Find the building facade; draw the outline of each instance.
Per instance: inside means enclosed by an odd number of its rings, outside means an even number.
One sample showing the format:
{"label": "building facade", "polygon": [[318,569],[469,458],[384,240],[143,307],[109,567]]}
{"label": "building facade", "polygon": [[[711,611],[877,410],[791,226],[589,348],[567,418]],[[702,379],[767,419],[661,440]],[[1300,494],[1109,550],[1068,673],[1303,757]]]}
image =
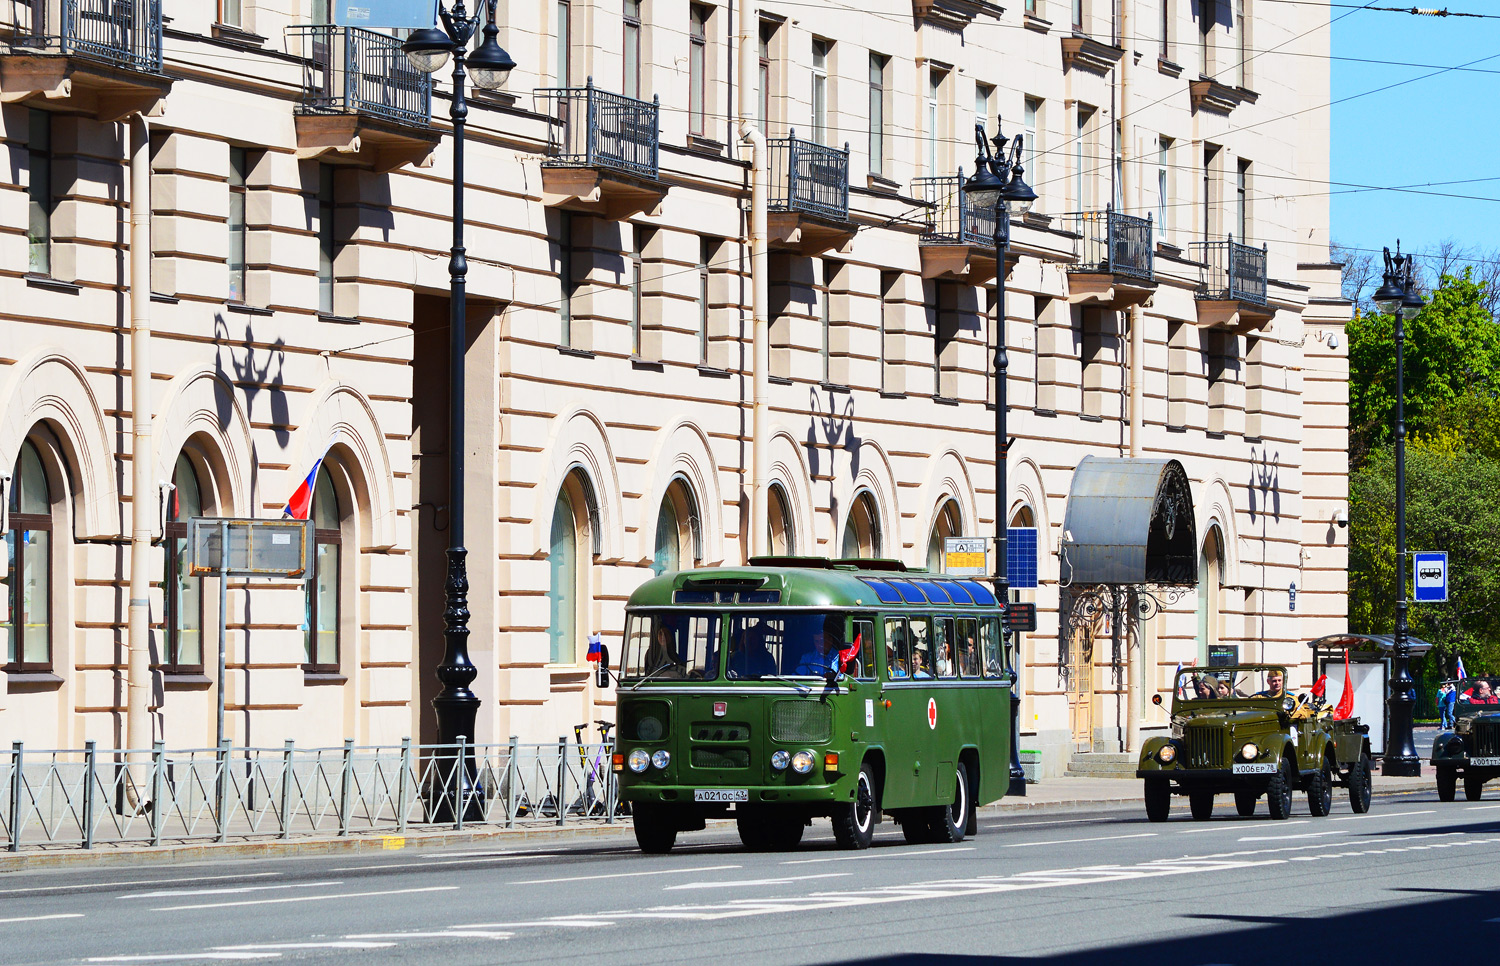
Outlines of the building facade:
{"label": "building facade", "polygon": [[[1075,751],[1120,749],[1167,722],[1148,697],[1170,689],[1173,669],[1215,656],[1307,664],[1307,639],[1345,628],[1346,359],[1338,338],[1349,313],[1328,255],[1328,27],[1316,8],[1161,0],[920,1],[874,5],[537,0],[500,5],[500,42],[519,64],[500,91],[474,93],[468,117],[467,519],[478,741],[547,740],[610,712],[583,659],[590,631],[617,645],[630,590],[662,569],[739,563],[755,552],[896,558],[912,566],[939,565],[943,536],[992,535],[998,519],[1039,529],[1039,630],[1020,639],[1023,741],[1055,773]],[[219,686],[235,744],[432,741],[447,537],[448,255],[452,198],[448,76],[413,71],[390,33],[330,25],[327,0],[29,0],[0,16],[0,462],[7,508],[6,653],[0,736],[50,748],[126,741],[132,508],[150,500],[150,734],[174,748],[212,745]],[[1081,609],[1065,558],[1091,535],[1065,529],[1076,467],[1087,457],[1177,460],[1190,486],[1197,586],[1149,589],[1161,610],[1123,631]],[[186,521],[195,516],[275,517],[310,474],[317,558],[311,581],[231,580],[225,589],[225,679],[218,681],[219,584],[187,573]],[[974,166],[974,123],[1019,136],[1037,205],[1011,225],[1010,258],[997,260],[989,219],[957,191]],[[1005,272],[1011,482],[997,515],[994,421],[997,271]],[[767,295],[767,419],[756,439],[751,315],[758,281]],[[756,169],[763,173],[769,252],[758,280],[750,240]],[[751,526],[753,450],[767,454],[764,533]],[[149,446],[149,476],[136,471],[135,447]]]}

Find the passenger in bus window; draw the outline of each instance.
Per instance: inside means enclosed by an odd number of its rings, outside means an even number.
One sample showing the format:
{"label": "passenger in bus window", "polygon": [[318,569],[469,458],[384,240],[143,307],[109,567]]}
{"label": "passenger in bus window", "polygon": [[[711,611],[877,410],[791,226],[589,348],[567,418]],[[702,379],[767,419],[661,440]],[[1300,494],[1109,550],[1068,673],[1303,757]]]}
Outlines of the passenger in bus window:
{"label": "passenger in bus window", "polygon": [[804,646],[806,648],[790,669],[794,674],[823,674],[834,668],[837,660],[837,652],[843,648],[843,618],[839,615],[827,615],[821,624],[815,627]]}
{"label": "passenger in bus window", "polygon": [[683,662],[677,655],[673,640],[673,628],[669,617],[659,623],[645,662],[645,674],[663,678],[681,678],[685,676]]}
{"label": "passenger in bus window", "polygon": [[913,654],[912,678],[931,678],[932,674],[926,662],[926,650],[916,650]]}
{"label": "passenger in bus window", "polygon": [[729,669],[730,677],[741,678],[759,677],[776,674],[776,660],[766,646],[766,624],[762,621],[748,626],[740,633],[738,641],[732,642]]}
{"label": "passenger in bus window", "polygon": [[979,661],[977,648],[971,635],[964,639],[960,656],[960,673],[965,677],[979,677]]}

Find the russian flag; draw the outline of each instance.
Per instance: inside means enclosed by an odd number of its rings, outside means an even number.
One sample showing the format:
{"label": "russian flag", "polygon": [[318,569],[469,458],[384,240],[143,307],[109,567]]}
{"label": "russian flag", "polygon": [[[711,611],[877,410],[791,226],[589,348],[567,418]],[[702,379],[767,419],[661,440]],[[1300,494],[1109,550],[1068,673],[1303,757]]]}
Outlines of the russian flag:
{"label": "russian flag", "polygon": [[298,520],[305,520],[309,519],[316,477],[326,453],[314,462],[310,471],[291,496],[284,508],[284,515]]}
{"label": "russian flag", "polygon": [[1458,679],[1466,679],[1466,674],[1461,655],[1456,657],[1455,670],[1455,674]]}
{"label": "russian flag", "polygon": [[602,641],[601,636],[597,631],[589,635],[588,642],[587,661],[591,663],[598,663],[602,658]]}

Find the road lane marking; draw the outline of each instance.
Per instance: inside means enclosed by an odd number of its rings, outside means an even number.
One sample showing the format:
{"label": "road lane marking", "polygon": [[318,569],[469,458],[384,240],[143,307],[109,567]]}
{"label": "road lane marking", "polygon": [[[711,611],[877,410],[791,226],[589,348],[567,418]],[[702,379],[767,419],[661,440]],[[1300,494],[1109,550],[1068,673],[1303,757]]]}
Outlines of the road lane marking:
{"label": "road lane marking", "polygon": [[[1212,831],[1244,831],[1246,822],[1239,822],[1231,821],[1210,827],[1203,827],[1176,831],[1176,834],[1194,834]],[[1307,820],[1298,820],[1296,821],[1282,821],[1275,827],[1282,828],[1290,826],[1310,824]]]}
{"label": "road lane marking", "polygon": [[2,924],[76,918],[83,918],[85,914],[79,913],[69,913],[65,914],[51,914],[32,916],[0,919],[0,924]]}
{"label": "road lane marking", "polygon": [[801,881],[842,877],[851,877],[855,873],[824,873],[817,874],[746,880],[730,880],[714,882],[699,882],[673,885],[664,887],[665,891],[698,889],[731,888],[771,885],[780,885]]}
{"label": "road lane marking", "polygon": [[249,944],[211,947],[216,951],[232,952],[237,951],[267,951],[317,949],[372,949],[395,947],[395,942],[357,941],[345,939],[325,942],[296,942]]}
{"label": "road lane marking", "polygon": [[621,873],[575,876],[546,879],[524,880],[508,883],[512,885],[527,885],[561,883],[671,874],[687,874],[736,869],[743,868],[739,865],[721,865],[717,866]]}
{"label": "road lane marking", "polygon": [[1057,840],[1038,842],[1015,843],[1004,846],[1008,848],[1033,847],[1051,845],[1056,845],[1105,841],[1110,841],[1148,837],[1156,837],[1158,833],[1151,833],[1147,832],[1127,835],[1093,837],[1065,840]]}
{"label": "road lane marking", "polygon": [[888,853],[884,850],[857,855],[837,856],[784,861],[779,864],[786,865],[810,864],[840,861],[862,860],[880,858],[900,858],[959,852],[975,851],[977,847],[945,847],[936,849],[892,852]]}
{"label": "road lane marking", "polygon": [[299,896],[214,903],[195,904],[167,907],[160,907],[150,910],[156,912],[169,912],[238,907],[258,905],[321,901],[327,900],[424,893],[442,891],[457,891],[460,886],[436,886],[431,887],[304,896]]}
{"label": "road lane marking", "polygon": [[148,885],[177,885],[188,882],[244,879],[282,876],[281,872],[264,872],[262,873],[188,877],[168,879],[132,880],[113,882],[66,884],[6,890],[0,890],[0,896],[47,891],[61,891],[87,889],[101,889]]}
{"label": "road lane marking", "polygon": [[1343,834],[1353,834],[1351,830],[1338,829],[1326,831],[1305,833],[1290,835],[1252,836],[1242,837],[1237,841],[1244,842],[1285,841],[1315,838]]}
{"label": "road lane marking", "polygon": [[1469,806],[1465,807],[1465,810],[1479,810],[1500,809],[1500,805],[1483,805],[1481,806]]}
{"label": "road lane marking", "polygon": [[189,890],[165,890],[119,896],[118,899],[125,900],[149,898],[170,898],[207,895],[245,894],[253,892],[335,886],[342,885],[341,881],[334,880],[295,883]]}
{"label": "road lane marking", "polygon": [[507,931],[497,931],[454,928],[448,930],[358,934],[353,934],[345,938],[354,939],[441,939],[462,938],[511,939],[514,934]]}
{"label": "road lane marking", "polygon": [[129,955],[89,958],[85,962],[98,963],[149,963],[158,962],[216,960],[251,960],[281,958],[280,952],[225,951],[223,952],[206,952],[183,954]]}
{"label": "road lane marking", "polygon": [[407,862],[397,862],[389,863],[379,862],[356,866],[336,867],[322,870],[326,872],[348,872],[375,871],[410,868],[431,868],[487,862],[497,862],[530,857],[528,854],[519,854],[511,855],[498,855],[491,857],[480,857],[441,861]]}
{"label": "road lane marking", "polygon": [[1335,821],[1366,820],[1380,818],[1391,818],[1430,814],[1434,814],[1437,810],[1420,810],[1395,813],[1370,813],[1359,815],[1344,816],[1331,819]]}

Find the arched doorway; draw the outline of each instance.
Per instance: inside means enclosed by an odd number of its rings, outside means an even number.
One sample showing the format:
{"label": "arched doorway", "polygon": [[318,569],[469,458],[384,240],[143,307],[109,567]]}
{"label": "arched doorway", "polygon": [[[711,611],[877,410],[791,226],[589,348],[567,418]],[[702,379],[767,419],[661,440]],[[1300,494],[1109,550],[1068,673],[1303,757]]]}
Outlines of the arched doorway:
{"label": "arched doorway", "polygon": [[1218,650],[1221,643],[1222,627],[1221,613],[1223,548],[1219,530],[1215,527],[1210,527],[1201,549],[1199,560],[1199,580],[1197,588],[1197,663],[1201,666],[1209,666],[1211,656]]}

